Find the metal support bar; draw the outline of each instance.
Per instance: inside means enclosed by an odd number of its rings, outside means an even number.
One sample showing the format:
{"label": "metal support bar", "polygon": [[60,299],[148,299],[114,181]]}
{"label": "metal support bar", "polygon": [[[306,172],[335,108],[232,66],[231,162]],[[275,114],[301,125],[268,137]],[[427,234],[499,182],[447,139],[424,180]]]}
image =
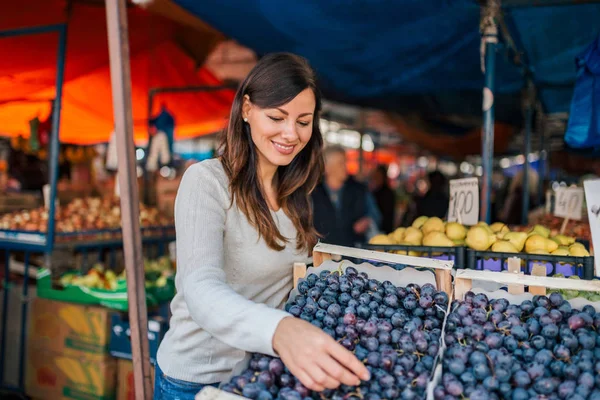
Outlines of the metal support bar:
{"label": "metal support bar", "polygon": [[52,128],[50,141],[49,162],[50,186],[50,192],[48,208],[49,211],[46,244],[46,252],[49,253],[53,250],[55,234],[55,200],[57,196],[58,168],[58,163],[60,147],[60,140],[59,135],[62,104],[62,98],[66,52],[67,34],[67,25],[65,24],[59,29],[59,42],[57,54],[56,87],[56,94],[52,109]]}
{"label": "metal support bar", "polygon": [[525,111],[525,134],[523,151],[525,156],[523,176],[523,191],[522,214],[521,222],[524,226],[528,224],[528,219],[531,196],[529,177],[530,167],[529,155],[532,151],[531,144],[532,129],[533,123],[534,109],[536,102],[536,94],[532,76],[528,72],[528,77],[526,90],[523,96],[523,107]]}
{"label": "metal support bar", "polygon": [[529,180],[530,165],[529,156],[531,152],[531,136],[533,113],[533,105],[528,103],[525,118],[525,129],[524,152],[525,158],[523,176],[523,192],[522,215],[521,221],[523,226],[527,226],[528,220],[530,199]]}
{"label": "metal support bar", "polygon": [[110,60],[110,65],[118,160],[118,176],[121,194],[121,214],[125,265],[128,282],[127,286],[133,362],[135,394],[137,399],[152,400],[152,386],[149,354],[146,295],[141,235],[139,219],[139,196],[137,184],[131,93],[131,79],[126,1],[122,0],[106,0],[106,13]]}
{"label": "metal support bar", "polygon": [[484,67],[485,81],[483,91],[483,114],[482,157],[483,175],[482,180],[481,197],[480,220],[491,223],[491,191],[493,167],[494,147],[494,103],[496,49],[498,41],[498,30],[496,22],[496,18],[499,12],[499,0],[489,0],[482,11],[481,23],[482,37],[482,48],[484,60]]}
{"label": "metal support bar", "polygon": [[562,6],[573,6],[587,4],[600,4],[600,0],[504,0],[502,4],[503,8],[511,8],[534,7],[539,7]]}
{"label": "metal support bar", "polygon": [[27,27],[0,31],[0,38],[28,35],[50,33],[60,31],[65,28],[65,24],[55,24],[53,25],[47,25],[31,27]]}
{"label": "metal support bar", "polygon": [[545,121],[546,117],[542,114],[540,119],[541,121],[538,125],[541,134],[540,137],[540,144],[539,167],[539,180],[537,198],[537,204],[541,205],[545,196],[544,189],[544,185],[547,174],[548,161],[545,136],[546,134],[546,128]]}

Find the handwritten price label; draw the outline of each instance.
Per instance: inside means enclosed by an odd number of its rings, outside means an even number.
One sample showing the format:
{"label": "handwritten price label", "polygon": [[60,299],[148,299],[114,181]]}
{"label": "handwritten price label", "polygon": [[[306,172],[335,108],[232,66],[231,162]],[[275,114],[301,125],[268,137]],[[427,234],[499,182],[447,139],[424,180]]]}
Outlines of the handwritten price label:
{"label": "handwritten price label", "polygon": [[[585,196],[590,227],[591,231],[593,247],[597,252],[600,247],[600,180],[584,181]],[[595,256],[595,275],[600,277],[600,256]]]}
{"label": "handwritten price label", "polygon": [[559,188],[556,193],[556,199],[554,215],[558,217],[567,218],[575,220],[582,220],[582,212],[584,200],[584,191],[582,188],[574,187],[572,188]]}
{"label": "handwritten price label", "polygon": [[478,178],[467,178],[463,179],[450,180],[450,196],[448,214],[448,221],[453,222],[457,221],[465,225],[476,225],[479,218],[479,187]]}

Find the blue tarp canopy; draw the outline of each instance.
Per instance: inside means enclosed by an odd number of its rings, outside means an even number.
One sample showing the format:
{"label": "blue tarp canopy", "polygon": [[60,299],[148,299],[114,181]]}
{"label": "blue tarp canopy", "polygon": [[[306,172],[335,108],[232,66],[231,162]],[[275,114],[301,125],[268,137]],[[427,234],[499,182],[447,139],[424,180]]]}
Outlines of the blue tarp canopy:
{"label": "blue tarp canopy", "polygon": [[[311,0],[230,0],[225,2],[220,0],[174,0],[182,7],[230,37],[262,54],[278,51],[290,51],[308,58],[319,74],[323,91],[328,98],[348,103],[397,111],[415,111],[443,114],[453,113],[477,115],[481,113],[481,91],[483,79],[480,63],[480,6],[473,0],[371,0],[367,1]],[[503,8],[506,26],[523,59],[529,66],[546,113],[568,112],[576,76],[575,58],[600,34],[600,3],[567,6]],[[498,119],[514,123],[521,119],[519,93],[525,86],[524,68],[513,62],[514,55],[501,40],[496,68],[497,100],[507,107],[497,107]]]}

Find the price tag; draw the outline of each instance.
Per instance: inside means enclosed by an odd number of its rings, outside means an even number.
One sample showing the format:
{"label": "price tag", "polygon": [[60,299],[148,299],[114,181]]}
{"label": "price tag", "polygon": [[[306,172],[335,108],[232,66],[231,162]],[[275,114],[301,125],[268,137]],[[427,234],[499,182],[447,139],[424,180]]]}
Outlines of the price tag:
{"label": "price tag", "polygon": [[[597,252],[600,247],[600,180],[592,180],[588,181],[584,181],[585,196],[587,205],[587,209],[592,238],[593,247]],[[596,255],[595,260],[595,275],[600,277],[600,256]]]}
{"label": "price tag", "polygon": [[556,197],[554,215],[558,217],[567,218],[574,220],[582,220],[582,210],[584,201],[584,189],[577,187],[573,187],[571,188],[559,188],[556,193]]}
{"label": "price tag", "polygon": [[478,178],[467,178],[463,179],[450,180],[450,196],[448,214],[448,221],[452,222],[456,221],[465,225],[477,225],[479,218],[479,186]]}

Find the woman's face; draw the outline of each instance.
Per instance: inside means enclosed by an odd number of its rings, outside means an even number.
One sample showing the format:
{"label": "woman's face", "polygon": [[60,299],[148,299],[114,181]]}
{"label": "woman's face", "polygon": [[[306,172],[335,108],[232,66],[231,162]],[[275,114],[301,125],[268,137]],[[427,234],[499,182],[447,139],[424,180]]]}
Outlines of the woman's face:
{"label": "woman's face", "polygon": [[314,92],[307,88],[286,104],[276,108],[268,108],[262,109],[251,103],[251,99],[245,96],[243,107],[243,118],[247,118],[247,122],[250,126],[252,139],[258,151],[260,163],[264,167],[271,166],[275,167],[289,165],[294,158],[306,145],[310,139],[312,134],[314,114],[316,103]]}

